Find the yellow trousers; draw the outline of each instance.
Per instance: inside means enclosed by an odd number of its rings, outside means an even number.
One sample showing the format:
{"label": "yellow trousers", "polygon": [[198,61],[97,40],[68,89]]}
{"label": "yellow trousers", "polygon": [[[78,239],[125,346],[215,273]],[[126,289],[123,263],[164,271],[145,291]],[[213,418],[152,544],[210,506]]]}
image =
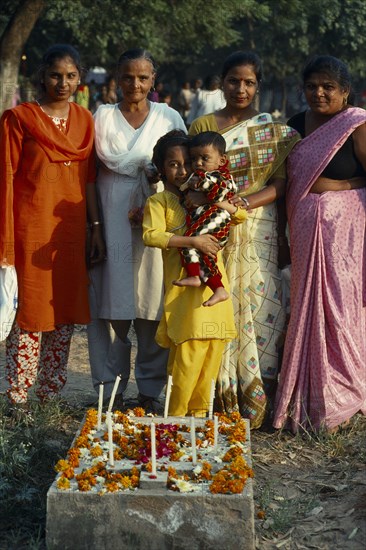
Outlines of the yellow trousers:
{"label": "yellow trousers", "polygon": [[212,379],[216,382],[226,342],[218,339],[212,339],[204,340],[192,339],[170,348],[168,364],[168,374],[172,375],[172,379],[173,385],[169,405],[169,416],[184,416],[188,415],[201,416],[205,416],[209,409],[210,392]]}

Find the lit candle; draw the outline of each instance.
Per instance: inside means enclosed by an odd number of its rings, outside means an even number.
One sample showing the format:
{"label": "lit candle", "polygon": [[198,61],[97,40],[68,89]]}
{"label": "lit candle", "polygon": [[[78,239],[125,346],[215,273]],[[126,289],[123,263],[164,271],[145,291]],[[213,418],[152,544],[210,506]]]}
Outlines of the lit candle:
{"label": "lit candle", "polygon": [[208,413],[209,418],[212,418],[213,416],[213,411],[215,392],[215,381],[216,380],[212,379],[211,384],[210,396],[209,403],[209,415]]}
{"label": "lit candle", "polygon": [[114,463],[113,444],[113,430],[112,413],[108,411],[106,415],[107,419],[108,432],[108,436],[109,456],[109,463],[111,467],[114,467]]}
{"label": "lit candle", "polygon": [[168,380],[166,392],[165,406],[164,411],[164,418],[167,418],[168,416],[169,405],[172,388],[173,383],[172,382],[172,377],[170,374],[168,377]]}
{"label": "lit candle", "polygon": [[104,384],[102,381],[99,386],[99,394],[98,405],[97,424],[97,430],[100,430],[101,428],[102,412],[103,402]]}
{"label": "lit candle", "polygon": [[194,416],[191,416],[191,437],[192,457],[192,464],[194,464],[194,466],[197,462],[196,443],[195,423],[195,419]]}
{"label": "lit candle", "polygon": [[152,467],[151,474],[156,477],[156,439],[155,424],[153,421],[151,424],[151,459]]}
{"label": "lit candle", "polygon": [[121,375],[117,375],[117,376],[112,392],[108,408],[108,412],[111,412],[112,410],[115,398],[121,379]]}
{"label": "lit candle", "polygon": [[217,450],[218,442],[218,417],[216,414],[214,417],[214,450]]}

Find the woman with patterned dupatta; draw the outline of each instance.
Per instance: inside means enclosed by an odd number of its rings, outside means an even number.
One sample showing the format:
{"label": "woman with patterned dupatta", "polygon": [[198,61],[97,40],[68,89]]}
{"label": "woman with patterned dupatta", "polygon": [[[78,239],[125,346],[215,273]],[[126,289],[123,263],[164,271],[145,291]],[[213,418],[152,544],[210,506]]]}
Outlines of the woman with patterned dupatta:
{"label": "woman with patterned dupatta", "polygon": [[284,226],[278,233],[276,199],[284,195],[286,182],[285,159],[299,138],[298,133],[282,123],[273,123],[270,114],[256,112],[254,103],[262,77],[261,61],[253,52],[235,52],[225,60],[222,73],[222,84],[227,106],[216,112],[199,118],[192,123],[189,133],[193,135],[206,130],[218,131],[225,137],[231,172],[239,189],[242,205],[248,210],[248,223],[232,228],[228,244],[223,251],[223,255],[231,289],[238,337],[226,347],[218,379],[216,397],[219,410],[239,410],[243,416],[250,419],[252,428],[261,427],[267,407],[267,398],[264,385],[270,388],[276,381],[278,370],[277,342],[283,331],[285,322],[285,313],[281,305],[280,288],[280,273],[277,265],[278,247],[287,248],[287,243]]}

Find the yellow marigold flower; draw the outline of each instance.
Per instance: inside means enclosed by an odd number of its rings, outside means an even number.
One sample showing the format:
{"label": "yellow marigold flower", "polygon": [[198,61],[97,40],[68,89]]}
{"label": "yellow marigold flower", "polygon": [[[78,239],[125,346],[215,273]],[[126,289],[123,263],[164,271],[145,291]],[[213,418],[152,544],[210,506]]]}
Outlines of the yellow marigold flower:
{"label": "yellow marigold flower", "polygon": [[120,482],[122,484],[123,489],[127,489],[131,487],[131,480],[129,476],[122,476],[122,480],[121,478]]}
{"label": "yellow marigold flower", "polygon": [[69,462],[66,460],[63,459],[59,460],[55,466],[56,473],[57,472],[62,472],[68,469],[70,466]]}
{"label": "yellow marigold flower", "polygon": [[62,476],[58,479],[57,484],[57,488],[60,490],[65,490],[70,489],[70,481],[66,477]]}

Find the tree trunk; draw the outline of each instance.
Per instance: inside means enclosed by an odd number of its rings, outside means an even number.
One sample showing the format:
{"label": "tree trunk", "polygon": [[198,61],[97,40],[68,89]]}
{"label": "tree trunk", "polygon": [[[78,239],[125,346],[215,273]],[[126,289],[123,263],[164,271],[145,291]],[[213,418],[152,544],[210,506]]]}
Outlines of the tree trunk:
{"label": "tree trunk", "polygon": [[45,0],[24,0],[18,7],[16,11],[9,21],[0,39],[0,80],[1,84],[0,93],[0,114],[7,108],[11,107],[12,99],[16,90],[17,85],[20,60],[24,46],[29,36],[45,5]]}
{"label": "tree trunk", "polygon": [[287,85],[286,80],[284,77],[282,80],[282,103],[281,112],[284,119],[288,118],[287,117],[287,112],[286,114],[287,108]]}

